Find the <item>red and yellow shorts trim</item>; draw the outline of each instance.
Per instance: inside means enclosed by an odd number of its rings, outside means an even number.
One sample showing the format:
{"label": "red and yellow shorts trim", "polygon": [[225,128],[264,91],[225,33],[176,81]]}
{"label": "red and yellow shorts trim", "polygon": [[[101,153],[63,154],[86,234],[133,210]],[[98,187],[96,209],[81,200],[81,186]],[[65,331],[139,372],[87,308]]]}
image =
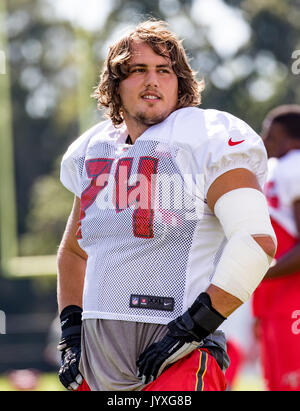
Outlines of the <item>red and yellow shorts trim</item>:
{"label": "red and yellow shorts trim", "polygon": [[[154,381],[145,386],[142,391],[226,391],[226,380],[224,374],[213,356],[212,356],[207,349],[196,349],[191,353],[179,360],[167,369]],[[78,391],[89,391],[88,385],[84,382]]]}
{"label": "red and yellow shorts trim", "polygon": [[196,349],[191,353],[175,363],[165,371],[154,381],[146,386],[142,391],[226,391],[226,380],[224,374],[213,356],[209,352],[207,349]]}

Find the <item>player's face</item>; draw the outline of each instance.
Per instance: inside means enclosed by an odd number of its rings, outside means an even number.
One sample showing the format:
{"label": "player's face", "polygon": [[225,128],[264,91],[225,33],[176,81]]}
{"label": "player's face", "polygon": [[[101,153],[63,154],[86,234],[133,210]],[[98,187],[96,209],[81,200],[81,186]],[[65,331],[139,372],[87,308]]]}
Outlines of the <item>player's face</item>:
{"label": "player's face", "polygon": [[290,138],[287,133],[285,129],[281,124],[274,122],[268,129],[264,131],[262,136],[264,141],[265,146],[269,157],[274,157],[279,158],[286,154],[290,149]]}
{"label": "player's face", "polygon": [[178,98],[178,79],[172,68],[170,59],[166,57],[158,55],[146,44],[140,41],[133,41],[133,53],[129,63],[129,74],[127,78],[120,82],[119,91],[122,103],[122,110],[125,122],[129,128],[139,128],[142,132],[150,126],[158,123],[164,120],[172,112],[176,109]]}

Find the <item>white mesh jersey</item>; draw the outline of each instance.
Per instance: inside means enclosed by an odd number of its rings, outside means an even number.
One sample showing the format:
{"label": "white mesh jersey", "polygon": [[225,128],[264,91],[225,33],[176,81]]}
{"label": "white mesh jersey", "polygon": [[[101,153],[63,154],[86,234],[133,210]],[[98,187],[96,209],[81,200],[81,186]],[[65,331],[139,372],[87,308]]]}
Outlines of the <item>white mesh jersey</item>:
{"label": "white mesh jersey", "polygon": [[291,235],[294,237],[298,237],[298,232],[294,217],[293,204],[296,200],[300,200],[300,150],[292,150],[282,157],[278,159],[274,158],[269,159],[268,164],[269,171],[267,181],[264,188],[269,206],[269,210],[271,217]]}
{"label": "white mesh jersey", "polygon": [[237,168],[247,168],[256,175],[262,187],[265,182],[267,167],[267,155],[261,138],[243,121],[227,113],[209,109],[185,108],[174,112],[164,121],[147,129],[132,146],[126,144],[127,132],[126,127],[116,129],[109,120],[97,125],[77,139],[69,148],[62,160],[61,182],[81,199],[81,228],[79,243],[88,255],[83,304],[83,319],[98,318],[164,324],[182,314],[209,285],[226,241],[221,225],[206,204],[206,194],[213,181],[225,172]]}

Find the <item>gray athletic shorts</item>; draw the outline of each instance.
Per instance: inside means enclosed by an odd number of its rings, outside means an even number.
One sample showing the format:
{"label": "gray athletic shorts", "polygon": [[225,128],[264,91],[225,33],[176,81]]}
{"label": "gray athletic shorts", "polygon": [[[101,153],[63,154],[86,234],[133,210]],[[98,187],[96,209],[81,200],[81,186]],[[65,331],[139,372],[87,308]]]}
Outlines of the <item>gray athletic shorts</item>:
{"label": "gray athletic shorts", "polygon": [[[167,325],[141,323],[112,320],[90,319],[83,321],[82,344],[82,352],[80,366],[80,370],[86,381],[92,391],[141,391],[145,386],[137,375],[137,370],[136,361],[140,354],[151,344],[160,340],[167,332]],[[226,342],[224,334],[219,330],[204,341],[203,347],[208,348],[215,357],[221,368],[225,370],[229,364],[229,360],[226,351]]]}

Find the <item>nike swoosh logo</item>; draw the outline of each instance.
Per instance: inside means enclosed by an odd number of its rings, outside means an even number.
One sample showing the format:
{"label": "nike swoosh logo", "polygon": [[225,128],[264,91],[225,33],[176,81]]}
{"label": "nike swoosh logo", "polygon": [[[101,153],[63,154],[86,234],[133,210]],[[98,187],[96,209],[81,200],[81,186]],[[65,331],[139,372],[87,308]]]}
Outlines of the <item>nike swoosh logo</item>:
{"label": "nike swoosh logo", "polygon": [[228,142],[229,146],[234,146],[242,143],[246,140],[236,141],[232,141],[232,138],[230,138]]}

